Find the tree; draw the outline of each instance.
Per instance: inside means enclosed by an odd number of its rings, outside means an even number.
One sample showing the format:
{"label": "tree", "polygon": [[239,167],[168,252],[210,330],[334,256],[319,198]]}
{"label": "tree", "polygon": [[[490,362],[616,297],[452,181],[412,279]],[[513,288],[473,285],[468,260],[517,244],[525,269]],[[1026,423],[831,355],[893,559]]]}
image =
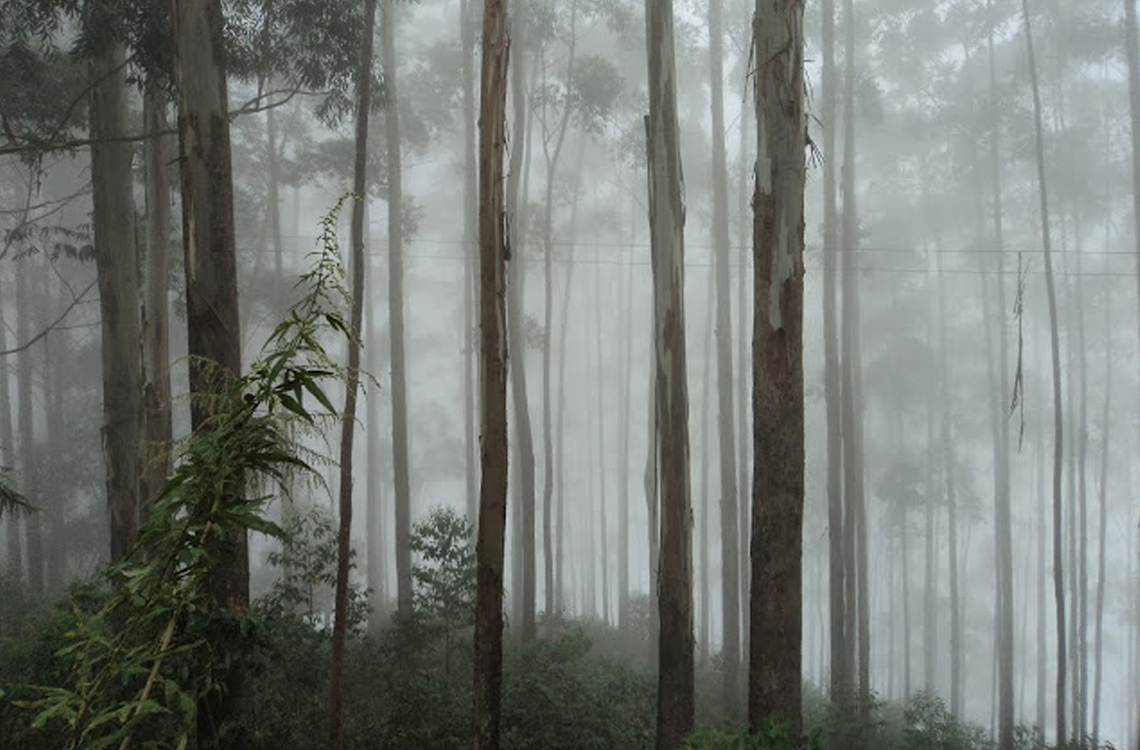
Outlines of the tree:
{"label": "tree", "polygon": [[430,623],[443,628],[445,639],[445,671],[450,673],[450,659],[452,635],[455,630],[471,623],[474,610],[475,584],[475,556],[471,545],[474,530],[468,521],[449,508],[432,511],[425,520],[415,526],[411,538],[411,547],[420,557],[421,562],[413,566],[413,575],[417,585],[415,594],[416,612]]}
{"label": "tree", "polygon": [[[186,308],[190,362],[191,418],[194,431],[210,430],[215,415],[225,414],[225,394],[230,393],[229,382],[240,373],[241,360],[232,193],[232,180],[223,24],[221,1],[173,0],[171,15],[178,111],[183,217],[183,244],[186,272]],[[213,691],[201,700],[198,715],[198,740],[202,749],[222,746],[222,728],[235,725],[237,737],[227,735],[226,744],[241,745],[252,706],[252,685],[247,665],[235,659],[224,669],[224,691]],[[229,635],[240,641],[238,621],[249,607],[249,567],[246,530],[236,529],[210,541],[216,565],[205,586],[217,607],[231,615]]]}
{"label": "tree", "polygon": [[713,160],[713,230],[716,297],[716,321],[719,464],[720,474],[720,505],[725,706],[735,713],[739,704],[739,597],[736,465],[733,426],[735,416],[732,383],[732,327],[730,310],[729,267],[729,228],[723,90],[723,0],[711,0],[709,7],[710,62]]}
{"label": "tree", "polygon": [[790,737],[798,743],[802,722],[801,671],[802,530],[804,499],[804,439],[802,350],[805,147],[803,44],[803,5],[795,0],[757,0],[753,29],[758,66],[754,82],[758,140],[756,180],[754,197],[753,426],[754,451],[751,549],[752,563],[748,716],[751,732],[759,734],[771,718],[787,725]]}
{"label": "tree", "polygon": [[1062,496],[1061,485],[1063,446],[1063,418],[1061,400],[1061,378],[1056,299],[1054,280],[1044,145],[1044,131],[1041,101],[1028,0],[1022,0],[1021,6],[1025,32],[1035,116],[1035,141],[1042,241],[1043,241],[1052,362],[1054,425],[1054,458],[1052,479],[1053,495],[1053,546],[1054,590],[1058,647],[1057,656],[1056,735],[1055,741],[1059,744],[1066,742],[1065,691],[1066,681],[1066,642],[1063,551],[1062,546]]}
{"label": "tree", "polygon": [[660,505],[660,554],[657,581],[659,616],[657,750],[679,748],[694,722],[694,644],[693,640],[690,479],[684,300],[684,224],[683,183],[676,102],[676,83],[672,0],[646,0],[649,114],[646,120],[649,185],[649,223],[652,255],[656,400],[655,404]]}
{"label": "tree", "polygon": [[507,356],[505,293],[508,251],[504,209],[503,162],[509,46],[507,0],[486,0],[484,5],[480,109],[479,229],[480,251],[479,317],[480,327],[481,462],[480,515],[477,536],[477,567],[475,617],[474,709],[476,750],[498,750],[500,739],[502,677],[503,567],[508,469],[506,402]]}
{"label": "tree", "polygon": [[[363,312],[365,263],[364,230],[365,202],[367,198],[367,142],[372,93],[373,40],[377,0],[365,0],[360,59],[357,75],[357,104],[353,190],[358,199],[353,202],[351,221],[352,267],[352,297],[349,327],[347,377],[344,409],[341,422],[339,505],[339,521],[337,539],[337,565],[333,635],[333,662],[330,691],[330,746],[335,750],[343,747],[344,660],[347,623],[353,505],[353,451],[359,383],[361,339]],[[384,18],[385,64],[389,62],[388,40],[395,35],[390,28],[392,21],[390,13]],[[389,108],[389,117],[394,115],[394,106]]]}
{"label": "tree", "polygon": [[[126,56],[124,44],[112,36],[104,41],[91,60],[92,97],[90,110],[94,245],[99,289],[102,336],[104,443],[107,475],[107,499],[111,521],[111,561],[120,560],[135,542],[138,532],[140,461],[139,443],[142,412],[142,382],[139,352],[140,330],[137,261],[134,226],[130,145],[121,139],[129,133],[126,73]],[[84,24],[89,38],[107,34],[116,12],[111,3],[100,0],[86,3]]]}
{"label": "tree", "polygon": [[409,438],[407,422],[407,380],[406,375],[403,273],[403,202],[399,108],[395,103],[398,99],[393,1],[385,0],[382,9],[382,55],[386,100],[391,103],[385,111],[385,137],[388,171],[389,319],[391,354],[391,386],[396,548],[397,594],[398,608],[401,615],[410,615],[412,608],[412,587],[410,539],[411,499],[409,472]]}

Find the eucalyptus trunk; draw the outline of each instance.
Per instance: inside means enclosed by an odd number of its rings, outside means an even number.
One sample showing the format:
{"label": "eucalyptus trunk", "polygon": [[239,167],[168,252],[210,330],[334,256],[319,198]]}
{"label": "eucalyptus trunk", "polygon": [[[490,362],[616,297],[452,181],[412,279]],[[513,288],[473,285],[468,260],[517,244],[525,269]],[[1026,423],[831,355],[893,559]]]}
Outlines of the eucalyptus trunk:
{"label": "eucalyptus trunk", "polygon": [[509,52],[507,0],[484,0],[480,110],[479,187],[480,294],[479,305],[480,339],[481,465],[480,511],[476,553],[477,558],[474,648],[474,712],[476,750],[499,750],[501,717],[504,551],[508,470],[507,417],[507,346],[506,313],[507,240],[503,182],[506,135],[505,113]]}
{"label": "eucalyptus trunk", "polygon": [[805,132],[803,4],[794,0],[757,0],[753,31],[758,67],[753,82],[758,136],[754,215],[753,393],[754,439],[751,558],[752,562],[748,719],[753,734],[764,732],[770,719],[786,724],[791,741],[798,746],[802,724],[802,534],[804,506],[803,285],[805,159]]}

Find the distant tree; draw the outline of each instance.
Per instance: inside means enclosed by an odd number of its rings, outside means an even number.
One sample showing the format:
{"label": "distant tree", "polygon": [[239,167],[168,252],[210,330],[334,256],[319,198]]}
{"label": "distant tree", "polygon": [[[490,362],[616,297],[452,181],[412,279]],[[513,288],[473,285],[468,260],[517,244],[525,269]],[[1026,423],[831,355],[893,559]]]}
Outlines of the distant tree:
{"label": "distant tree", "polygon": [[483,18],[479,167],[479,237],[480,247],[479,320],[480,324],[481,482],[477,548],[477,580],[475,612],[474,717],[476,750],[498,750],[500,743],[502,680],[503,584],[508,462],[506,403],[507,343],[505,326],[506,267],[508,252],[504,208],[504,167],[506,94],[509,54],[507,0],[485,0]]}
{"label": "distant tree", "polygon": [[802,532],[804,503],[803,292],[805,137],[803,5],[795,0],[757,0],[753,27],[758,67],[753,81],[758,133],[757,169],[754,198],[753,425],[754,452],[751,555],[752,563],[748,716],[751,733],[760,734],[772,720],[787,725],[789,735],[797,745],[802,725],[801,671],[802,667]]}

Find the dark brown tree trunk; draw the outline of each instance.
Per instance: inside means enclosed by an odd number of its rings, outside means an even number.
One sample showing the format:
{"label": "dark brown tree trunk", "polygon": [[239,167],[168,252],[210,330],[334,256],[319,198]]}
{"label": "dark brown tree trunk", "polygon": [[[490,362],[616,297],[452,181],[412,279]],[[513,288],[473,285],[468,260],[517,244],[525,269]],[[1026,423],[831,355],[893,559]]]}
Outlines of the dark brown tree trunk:
{"label": "dark brown tree trunk", "polygon": [[[218,396],[227,393],[227,379],[239,376],[241,361],[233,213],[232,179],[222,11],[220,1],[204,2],[173,0],[171,17],[175,56],[175,78],[178,100],[187,316],[192,425],[195,430],[207,429],[218,410],[228,408]],[[222,747],[221,728],[232,724],[238,731],[226,735],[225,747],[247,748],[254,690],[247,666],[239,658],[225,668],[222,677],[224,690],[213,692],[201,700],[198,715],[199,748]],[[210,549],[215,568],[207,583],[207,590],[219,607],[230,611],[234,639],[239,640],[238,621],[247,613],[249,598],[249,563],[245,530],[231,530]]]}
{"label": "dark brown tree trunk", "polygon": [[1060,357],[1056,303],[1049,218],[1049,208],[1044,150],[1044,129],[1042,119],[1042,110],[1028,1],[1021,1],[1034,103],[1037,162],[1041,228],[1044,251],[1046,283],[1049,313],[1052,367],[1054,421],[1053,514],[1053,559],[1057,636],[1056,743],[1063,743],[1067,739],[1065,710],[1066,672],[1067,667],[1063,553],[1062,546],[1062,494],[1061,490],[1063,446]]}
{"label": "dark brown tree trunk", "polygon": [[740,710],[739,554],[738,550],[736,462],[733,426],[735,411],[733,395],[732,328],[730,301],[728,186],[723,94],[723,0],[711,0],[709,8],[710,61],[713,163],[713,229],[716,296],[716,322],[719,466],[720,470],[720,501],[724,691],[725,707],[731,715]]}
{"label": "dark brown tree trunk", "polygon": [[506,283],[508,252],[504,204],[503,155],[506,144],[505,119],[509,48],[507,0],[485,0],[483,22],[480,125],[479,214],[480,259],[480,312],[481,468],[480,515],[477,540],[477,582],[475,611],[474,716],[476,750],[497,750],[500,742],[503,613],[502,603],[508,467],[506,382],[507,378]]}
{"label": "dark brown tree trunk", "polygon": [[748,716],[751,732],[761,733],[770,719],[786,724],[792,743],[798,747],[802,723],[801,669],[802,665],[802,532],[804,505],[804,415],[802,358],[805,146],[803,5],[795,0],[757,0],[753,31],[758,67],[753,81],[759,139],[754,199],[753,428],[754,449],[751,557],[752,563]]}
{"label": "dark brown tree trunk", "polygon": [[[398,106],[388,106],[384,112],[388,187],[389,301],[389,324],[391,355],[391,387],[397,590],[398,613],[405,618],[412,613],[412,581],[410,540],[411,528],[411,497],[409,471],[409,435],[408,431],[403,248],[403,205],[401,139]],[[392,41],[388,41],[387,30],[382,37],[382,55],[387,101],[398,102],[397,63],[392,28]],[[382,5],[382,28],[388,30],[391,19],[390,4]]]}
{"label": "dark brown tree trunk", "polygon": [[[337,538],[337,568],[334,598],[334,618],[332,640],[332,670],[330,682],[330,748],[340,750],[344,745],[345,645],[347,636],[348,592],[351,561],[351,539],[353,508],[353,457],[360,364],[361,335],[363,314],[365,263],[364,229],[367,194],[367,145],[371,96],[373,45],[377,0],[364,0],[361,55],[356,73],[356,110],[353,190],[357,198],[352,205],[350,236],[352,251],[351,302],[345,406],[342,414],[339,465],[339,518]],[[394,0],[386,0],[383,13],[382,46],[386,76],[394,74]],[[394,88],[389,90],[388,112],[391,116],[397,107]],[[387,78],[390,86],[394,78]]]}
{"label": "dark brown tree trunk", "polygon": [[[92,62],[91,136],[95,141],[91,149],[92,190],[94,209],[94,243],[102,325],[103,403],[103,442],[107,474],[107,499],[111,520],[111,560],[117,561],[127,554],[137,538],[140,470],[141,383],[139,297],[130,145],[120,139],[129,133],[125,55],[124,46],[110,41]],[[111,9],[101,2],[90,5],[88,23],[100,24]]]}
{"label": "dark brown tree trunk", "polygon": [[[142,324],[143,329],[142,458],[140,492],[140,515],[145,518],[149,505],[156,497],[171,470],[172,421],[169,340],[169,309],[168,298],[170,207],[168,164],[171,159],[166,138],[152,138],[146,142],[144,154],[146,186],[147,239]],[[167,128],[165,96],[153,85],[149,85],[144,94],[144,118],[148,132],[159,132]]]}
{"label": "dark brown tree trunk", "polygon": [[660,556],[657,580],[659,616],[657,750],[678,749],[694,725],[694,645],[693,641],[690,472],[684,293],[684,202],[676,92],[673,0],[649,0],[646,9],[649,95],[649,114],[647,119],[649,219],[653,275],[654,343],[656,370],[656,428],[659,444],[658,470],[661,496]]}

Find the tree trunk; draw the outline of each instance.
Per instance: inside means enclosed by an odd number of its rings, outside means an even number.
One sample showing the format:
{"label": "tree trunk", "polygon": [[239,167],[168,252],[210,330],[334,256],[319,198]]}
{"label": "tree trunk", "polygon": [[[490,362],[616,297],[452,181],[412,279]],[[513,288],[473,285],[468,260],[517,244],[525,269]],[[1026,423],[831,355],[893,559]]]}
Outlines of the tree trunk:
{"label": "tree trunk", "polygon": [[648,0],[646,9],[649,95],[649,114],[647,119],[649,220],[653,274],[654,342],[656,369],[656,428],[661,459],[658,464],[661,497],[660,564],[657,581],[660,624],[656,749],[669,750],[680,747],[694,723],[694,646],[693,641],[690,474],[684,294],[684,198],[677,109],[672,0]]}
{"label": "tree trunk", "polygon": [[474,295],[475,281],[476,250],[478,243],[478,194],[476,152],[476,117],[474,91],[474,36],[475,26],[467,0],[460,0],[460,15],[462,55],[462,90],[464,134],[464,280],[463,300],[464,344],[463,350],[464,406],[464,445],[467,519],[475,527],[478,514],[478,494],[476,489],[478,469],[476,450],[475,419],[476,415],[474,365],[476,316]]}
{"label": "tree trunk", "polygon": [[[217,396],[226,392],[224,378],[237,378],[241,366],[231,161],[221,2],[173,1],[171,17],[175,56],[175,80],[178,98],[188,343],[192,425],[195,430],[206,429],[217,410],[227,408]],[[247,665],[236,659],[223,670],[224,689],[201,698],[198,717],[198,741],[202,749],[220,746],[219,729],[231,724],[237,727],[237,736],[227,735],[226,746],[246,747],[253,701],[253,688]],[[229,610],[234,640],[240,640],[239,623],[249,607],[249,567],[246,531],[233,529],[210,550],[216,566],[207,583],[207,590],[219,607]]]}
{"label": "tree trunk", "polygon": [[[102,325],[103,405],[103,442],[107,473],[107,499],[111,521],[111,558],[114,562],[125,556],[137,539],[140,477],[141,366],[139,353],[140,331],[136,240],[134,226],[130,145],[120,139],[129,133],[125,54],[123,44],[111,41],[92,61],[91,136],[96,141],[91,148],[92,189],[94,209],[94,243]],[[100,3],[93,5],[88,23],[103,23],[95,17],[111,13],[111,9]]]}
{"label": "tree trunk", "polygon": [[407,379],[406,374],[403,271],[403,201],[401,143],[399,117],[397,75],[394,29],[388,30],[392,25],[392,6],[386,3],[382,8],[382,57],[388,106],[384,115],[388,178],[389,311],[389,327],[391,351],[391,383],[397,586],[397,605],[400,616],[409,617],[412,611],[412,582],[410,541],[411,525],[411,499],[409,469],[409,438],[407,410]]}
{"label": "tree trunk", "polygon": [[[366,517],[365,524],[367,569],[366,574],[369,608],[368,631],[373,636],[379,635],[389,599],[387,583],[387,552],[384,541],[387,537],[385,518],[385,487],[380,468],[383,462],[382,453],[380,408],[381,390],[374,384],[370,390],[365,386],[365,418],[366,452],[369,469],[366,473]],[[366,371],[375,378],[381,367],[379,355],[381,336],[376,320],[373,296],[371,292],[365,306],[364,340],[368,343],[365,349]],[[379,289],[373,270],[372,253],[365,253],[365,290]],[[363,224],[365,248],[372,244],[366,205]]]}
{"label": "tree trunk", "polygon": [[[168,165],[170,158],[166,137],[148,139],[144,149],[146,185],[147,238],[142,325],[143,358],[142,425],[142,458],[140,492],[140,514],[143,518],[171,471],[171,443],[173,436],[171,405],[168,296],[170,208]],[[165,97],[154,85],[148,85],[144,95],[144,120],[149,131],[158,132],[167,129]]]}
{"label": "tree trunk", "polygon": [[939,335],[942,378],[941,382],[942,428],[941,436],[944,478],[948,519],[950,622],[950,680],[951,686],[950,711],[953,716],[961,718],[961,635],[959,601],[957,519],[955,489],[955,453],[952,441],[953,428],[951,423],[952,407],[949,347],[947,331],[946,288],[946,278],[943,273],[941,248],[936,248],[937,264],[940,283],[938,298],[940,331]]}
{"label": "tree trunk", "polygon": [[[513,133],[517,146],[511,149],[509,175],[507,179],[507,199],[510,257],[507,301],[509,349],[514,355],[510,374],[520,486],[519,490],[518,527],[514,538],[521,543],[515,545],[513,552],[515,563],[520,569],[521,586],[514,591],[521,604],[521,635],[523,642],[531,641],[536,635],[535,618],[535,462],[531,421],[526,382],[526,344],[524,292],[527,196],[525,188],[520,190],[525,172],[523,164],[525,131],[527,126],[526,87],[524,64],[524,47],[518,46],[510,63],[513,112]],[[524,27],[524,5],[516,9],[511,25],[512,40],[516,41],[514,34]]]}
{"label": "tree trunk", "polygon": [[1045,264],[1046,285],[1049,311],[1053,391],[1054,423],[1053,507],[1053,547],[1054,581],[1058,651],[1057,656],[1056,743],[1066,742],[1065,692],[1066,670],[1066,634],[1062,542],[1062,502],[1061,483],[1063,448],[1060,359],[1055,288],[1053,271],[1047,184],[1045,172],[1044,135],[1041,103],[1028,2],[1022,0],[1022,12],[1025,29],[1034,105],[1040,215]]}
{"label": "tree trunk", "polygon": [[[698,574],[701,606],[700,613],[699,644],[702,659],[708,659],[711,602],[709,575],[710,559],[708,526],[709,512],[708,490],[709,398],[711,389],[712,343],[714,336],[714,314],[715,273],[708,273],[708,284],[703,305],[706,312],[699,334],[703,344],[703,350],[699,360],[702,364],[701,393],[701,404],[698,412],[700,424],[700,454],[698,460],[700,476],[697,498],[699,505],[699,541]],[[727,671],[730,667],[727,658],[729,645],[727,639],[722,645],[722,656],[727,657],[722,668]],[[729,715],[733,714],[730,704],[726,702],[725,709]],[[731,562],[737,563],[735,556]]]}
{"label": "tree trunk", "polygon": [[710,60],[713,164],[713,229],[716,296],[717,389],[718,397],[718,442],[720,465],[720,501],[724,691],[725,706],[730,715],[739,712],[740,702],[739,562],[737,518],[737,489],[735,445],[733,430],[735,411],[733,394],[732,325],[730,310],[730,281],[729,258],[730,249],[723,91],[723,0],[711,0],[709,8]]}
{"label": "tree trunk", "polygon": [[[27,348],[17,354],[17,402],[19,438],[19,463],[23,470],[24,495],[36,502],[40,502],[40,478],[35,457],[36,432],[33,415],[33,351]],[[34,593],[42,593],[44,587],[42,533],[42,513],[32,513],[23,518],[24,543],[28,589]],[[33,330],[33,311],[39,307],[28,298],[35,298],[30,271],[30,256],[25,256],[16,262],[16,298],[17,316],[16,339],[20,345],[29,340]]]}
{"label": "tree trunk", "polygon": [[503,154],[506,143],[505,118],[509,48],[507,0],[485,0],[482,45],[479,194],[480,283],[479,316],[480,327],[481,453],[480,515],[477,539],[477,581],[475,611],[474,718],[476,750],[498,750],[500,739],[503,617],[502,606],[504,548],[508,470],[507,424],[506,415],[507,343],[505,294],[508,253],[503,188]]}
{"label": "tree trunk", "polygon": [[602,345],[603,329],[601,304],[604,298],[601,291],[602,274],[601,263],[596,263],[595,268],[596,296],[597,302],[594,306],[595,320],[595,332],[596,380],[595,389],[597,401],[597,437],[600,505],[598,516],[599,524],[598,553],[595,557],[600,563],[603,623],[608,627],[611,622],[610,615],[609,569],[609,538],[607,496],[606,489],[606,431]]}
{"label": "tree trunk", "polygon": [[804,417],[802,356],[805,149],[803,4],[790,0],[757,0],[753,31],[758,67],[754,80],[758,140],[756,186],[754,196],[753,429],[754,451],[751,555],[752,563],[748,716],[751,732],[759,734],[770,719],[786,724],[792,743],[798,747],[802,723],[801,669],[802,657],[802,532],[804,505]]}
{"label": "tree trunk", "polygon": [[1091,725],[1092,746],[1095,750],[1100,747],[1100,720],[1102,697],[1103,657],[1103,617],[1106,580],[1106,549],[1107,513],[1106,505],[1109,463],[1112,380],[1112,331],[1111,294],[1106,294],[1104,331],[1105,335],[1105,398],[1102,419],[1102,449],[1100,472],[1100,484],[1098,494],[1098,551],[1094,633],[1095,643],[1093,674],[1093,691]]}
{"label": "tree trunk", "polygon": [[[7,357],[0,357],[0,467],[8,468],[13,466],[15,455],[10,391],[11,373]],[[19,514],[9,512],[4,519],[6,530],[7,565],[6,574],[16,582],[24,579],[22,546],[20,538],[21,527]],[[6,351],[9,347],[7,341],[7,326],[5,322],[3,305],[0,303],[0,351]],[[4,278],[0,275],[0,286]],[[17,316],[22,313],[17,309]]]}
{"label": "tree trunk", "polygon": [[[339,519],[337,539],[337,570],[335,583],[330,696],[330,746],[332,750],[341,750],[344,744],[344,679],[353,505],[353,457],[359,377],[365,267],[364,225],[367,194],[367,145],[371,95],[374,32],[377,0],[365,0],[360,59],[356,73],[356,110],[353,190],[357,198],[352,205],[350,240],[352,248],[352,297],[349,326],[347,377],[344,410],[342,414],[339,465]],[[394,70],[394,0],[386,0],[383,17],[382,46],[386,74],[392,75]],[[388,114],[396,110],[395,89],[389,89]]]}
{"label": "tree trunk", "polygon": [[[1129,75],[1129,94],[1132,152],[1134,242],[1137,247],[1137,288],[1140,295],[1140,57],[1135,0],[1124,0],[1126,28],[1125,44]],[[1140,718],[1140,705],[1134,706],[1135,716]],[[1140,736],[1135,747],[1140,750]],[[1137,691],[1136,696],[1140,697],[1140,691]]]}
{"label": "tree trunk", "polygon": [[623,305],[625,318],[624,335],[621,339],[622,365],[622,390],[620,411],[621,431],[620,481],[618,503],[618,629],[624,631],[630,626],[629,541],[629,510],[630,438],[632,431],[630,420],[632,393],[633,291],[633,262],[627,264]]}
{"label": "tree trunk", "polygon": [[[837,188],[836,164],[838,160],[835,137],[837,116],[834,49],[834,0],[824,0],[823,5],[821,113],[824,159],[824,234],[823,321],[825,356],[825,392],[827,435],[827,480],[829,559],[830,689],[832,701],[838,703],[849,694],[849,676],[846,671],[845,644],[845,580],[846,570],[843,551],[843,495],[842,478],[840,369],[836,310],[839,293],[839,266]],[[837,745],[844,746],[844,738],[840,737]]]}

